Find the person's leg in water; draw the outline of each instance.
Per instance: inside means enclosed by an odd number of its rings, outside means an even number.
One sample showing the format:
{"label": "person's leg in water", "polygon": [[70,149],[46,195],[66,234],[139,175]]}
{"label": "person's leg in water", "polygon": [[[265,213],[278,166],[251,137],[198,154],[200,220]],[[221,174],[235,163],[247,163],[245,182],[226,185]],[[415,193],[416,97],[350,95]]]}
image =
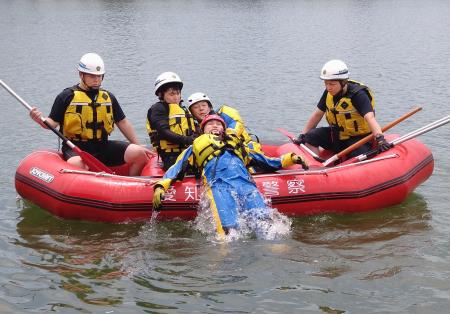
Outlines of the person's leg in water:
{"label": "person's leg in water", "polygon": [[211,193],[206,193],[208,198],[209,198],[210,204],[212,210],[217,209],[220,220],[222,227],[226,234],[228,234],[230,228],[237,228],[238,211],[237,209],[238,205],[230,187],[226,185],[214,185],[210,189]]}

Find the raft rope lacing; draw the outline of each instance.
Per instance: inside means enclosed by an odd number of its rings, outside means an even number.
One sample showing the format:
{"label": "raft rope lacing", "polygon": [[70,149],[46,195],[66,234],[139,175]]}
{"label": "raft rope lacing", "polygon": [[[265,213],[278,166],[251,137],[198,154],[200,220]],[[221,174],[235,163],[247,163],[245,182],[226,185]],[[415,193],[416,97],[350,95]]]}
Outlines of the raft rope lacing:
{"label": "raft rope lacing", "polygon": [[[382,160],[394,158],[398,158],[400,156],[395,153],[380,157],[373,158],[371,159],[344,165],[336,166],[329,168],[320,168],[316,170],[311,170],[311,168],[308,170],[279,170],[274,173],[278,176],[295,175],[299,174],[304,175],[310,175],[319,174],[328,175],[328,173],[345,168],[359,166],[365,164],[374,162]],[[254,177],[261,177],[272,176],[275,174],[262,174],[258,175],[254,175]]]}
{"label": "raft rope lacing", "polygon": [[59,173],[66,174],[75,174],[90,175],[98,177],[102,177],[117,178],[125,179],[133,181],[139,181],[150,184],[154,184],[158,181],[157,180],[153,180],[149,178],[143,177],[136,177],[126,176],[111,174],[104,172],[95,172],[79,170],[67,169],[62,168],[59,172]]}

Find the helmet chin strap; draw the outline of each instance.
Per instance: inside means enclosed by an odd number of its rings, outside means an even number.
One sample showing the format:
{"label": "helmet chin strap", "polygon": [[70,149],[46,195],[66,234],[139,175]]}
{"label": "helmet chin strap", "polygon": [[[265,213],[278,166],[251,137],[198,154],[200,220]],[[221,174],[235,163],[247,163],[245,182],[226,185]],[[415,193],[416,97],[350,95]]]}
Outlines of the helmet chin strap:
{"label": "helmet chin strap", "polygon": [[338,95],[342,95],[341,96],[345,94],[347,92],[346,88],[348,81],[346,80],[341,80],[339,81],[341,88],[341,89],[338,94]]}
{"label": "helmet chin strap", "polygon": [[[84,73],[82,72],[80,72],[81,76],[81,82],[83,86],[82,87],[89,91],[90,90],[99,90],[101,86],[102,85],[91,87],[93,86],[88,86],[85,81],[84,78]],[[102,77],[102,81],[104,76],[104,74]]]}

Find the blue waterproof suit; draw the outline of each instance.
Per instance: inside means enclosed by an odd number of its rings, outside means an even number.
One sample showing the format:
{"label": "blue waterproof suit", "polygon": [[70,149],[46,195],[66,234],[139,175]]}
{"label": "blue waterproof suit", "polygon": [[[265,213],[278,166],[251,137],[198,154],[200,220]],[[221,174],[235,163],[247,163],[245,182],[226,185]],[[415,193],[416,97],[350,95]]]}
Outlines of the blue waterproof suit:
{"label": "blue waterproof suit", "polygon": [[254,214],[264,217],[268,213],[264,200],[246,166],[253,162],[274,170],[289,166],[293,164],[291,153],[285,154],[279,158],[271,158],[266,156],[261,152],[252,150],[236,135],[227,135],[224,140],[213,134],[203,134],[195,140],[192,145],[182,152],[173,166],[169,168],[163,178],[155,186],[162,186],[166,191],[172,182],[182,177],[190,166],[200,169],[203,185],[206,189],[206,195],[210,202],[211,209],[218,214],[221,226],[217,225],[217,230],[224,228],[237,227],[238,214],[254,210]]}

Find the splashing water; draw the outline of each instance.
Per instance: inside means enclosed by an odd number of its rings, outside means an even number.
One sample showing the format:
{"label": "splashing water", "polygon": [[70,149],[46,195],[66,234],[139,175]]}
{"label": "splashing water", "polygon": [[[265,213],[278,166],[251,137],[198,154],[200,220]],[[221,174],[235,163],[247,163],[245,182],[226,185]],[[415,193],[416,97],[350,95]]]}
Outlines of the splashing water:
{"label": "splashing water", "polygon": [[[254,236],[259,239],[274,240],[287,237],[291,232],[292,220],[288,217],[278,212],[278,210],[267,205],[271,202],[265,198],[266,207],[260,208],[245,209],[242,205],[244,202],[240,199],[236,193],[230,192],[238,205],[238,228],[232,228],[224,238],[220,237],[216,234],[216,224],[212,213],[210,201],[203,190],[200,195],[199,207],[196,219],[192,222],[192,227],[196,230],[204,234],[208,235],[209,240],[215,241],[217,240],[229,242],[243,238],[253,237]],[[253,193],[259,193],[257,190]]]}

